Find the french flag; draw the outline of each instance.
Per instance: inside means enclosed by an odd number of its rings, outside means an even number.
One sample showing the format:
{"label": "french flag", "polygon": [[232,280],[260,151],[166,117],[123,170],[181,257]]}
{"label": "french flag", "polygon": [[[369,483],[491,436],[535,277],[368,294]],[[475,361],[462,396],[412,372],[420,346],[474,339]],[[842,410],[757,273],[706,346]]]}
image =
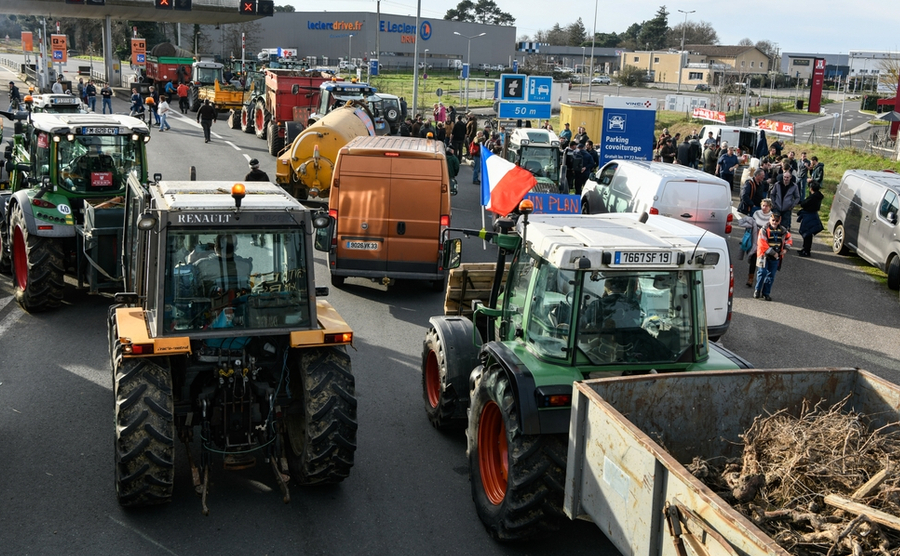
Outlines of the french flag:
{"label": "french flag", "polygon": [[482,196],[481,204],[489,210],[500,215],[506,215],[513,211],[524,197],[537,183],[534,174],[490,152],[483,145],[480,146],[482,170],[481,180]]}

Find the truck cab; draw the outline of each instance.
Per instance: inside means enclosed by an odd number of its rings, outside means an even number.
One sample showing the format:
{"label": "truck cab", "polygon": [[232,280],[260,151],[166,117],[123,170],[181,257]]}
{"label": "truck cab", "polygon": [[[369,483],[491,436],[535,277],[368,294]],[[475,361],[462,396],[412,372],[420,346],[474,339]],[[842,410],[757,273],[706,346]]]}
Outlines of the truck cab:
{"label": "truck cab", "polygon": [[506,159],[531,172],[537,180],[542,190],[558,190],[560,178],[560,144],[559,139],[553,131],[537,128],[516,128],[512,130],[506,152]]}
{"label": "truck cab", "polygon": [[319,102],[315,113],[310,115],[309,124],[314,123],[336,108],[342,106],[350,101],[362,101],[366,103],[370,112],[374,117],[375,132],[379,135],[385,135],[390,132],[390,128],[381,109],[381,100],[377,94],[376,88],[364,83],[332,81],[321,84]]}

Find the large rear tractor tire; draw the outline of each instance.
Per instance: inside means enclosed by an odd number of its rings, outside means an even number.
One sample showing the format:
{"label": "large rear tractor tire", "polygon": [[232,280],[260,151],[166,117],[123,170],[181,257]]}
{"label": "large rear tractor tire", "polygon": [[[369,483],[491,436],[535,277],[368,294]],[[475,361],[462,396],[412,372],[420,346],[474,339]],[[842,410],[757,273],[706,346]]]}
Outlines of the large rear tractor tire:
{"label": "large rear tractor tire", "polygon": [[424,341],[423,354],[422,382],[426,413],[431,424],[438,429],[460,429],[466,426],[466,418],[453,418],[461,393],[464,397],[467,393],[456,392],[453,383],[449,380],[446,348],[443,344],[440,337],[434,328],[429,328]]}
{"label": "large rear tractor tire", "polygon": [[258,138],[265,140],[267,136],[267,128],[269,120],[269,116],[262,102],[257,102],[253,110],[254,126],[255,133]]}
{"label": "large rear tractor tire", "polygon": [[354,462],[357,431],[357,401],[355,397],[355,379],[351,372],[350,358],[343,348],[313,348],[296,350],[292,356],[291,385],[295,400],[285,413],[286,454],[291,475],[300,485],[317,485],[337,483],[348,477]]}
{"label": "large rear tractor tire", "polygon": [[62,303],[64,288],[64,252],[61,244],[57,239],[30,235],[22,208],[17,203],[11,212],[11,253],[13,282],[16,301],[26,312],[37,312],[56,308]]}
{"label": "large rear tractor tire", "polygon": [[201,105],[201,101],[199,97],[199,91],[198,87],[191,87],[189,94],[189,103],[190,111],[194,112],[198,112]]}
{"label": "large rear tractor tire", "polygon": [[240,117],[240,113],[234,110],[230,110],[228,117],[228,125],[230,129],[235,130],[240,129],[241,122]]}
{"label": "large rear tractor tire", "polygon": [[174,470],[174,443],[175,433],[171,376],[169,371],[148,358],[130,358],[122,361],[115,375],[115,422],[116,426],[115,443],[115,478],[116,492],[119,504],[124,507],[138,507],[169,502],[172,498]]}
{"label": "large rear tractor tire", "polygon": [[245,133],[254,133],[253,120],[253,108],[246,105],[242,107],[240,115],[240,129]]}
{"label": "large rear tractor tire", "polygon": [[6,224],[3,220],[0,220],[0,274],[9,275],[11,274],[11,255],[9,249],[9,236]]}
{"label": "large rear tractor tire", "polygon": [[470,482],[478,515],[491,535],[500,540],[522,540],[544,537],[557,530],[564,517],[562,509],[565,477],[567,441],[566,435],[526,435],[521,432],[516,403],[509,380],[503,372],[495,368],[484,373],[477,381],[473,395],[467,432]]}

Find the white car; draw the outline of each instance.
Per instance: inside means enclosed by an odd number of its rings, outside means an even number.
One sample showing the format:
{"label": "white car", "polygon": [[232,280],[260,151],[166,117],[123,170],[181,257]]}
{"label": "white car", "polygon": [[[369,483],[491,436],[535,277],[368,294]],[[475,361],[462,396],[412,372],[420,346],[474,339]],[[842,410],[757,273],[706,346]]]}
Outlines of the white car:
{"label": "white car", "polygon": [[602,75],[600,76],[594,77],[591,82],[597,84],[611,84],[611,80],[608,75],[607,77],[606,75]]}

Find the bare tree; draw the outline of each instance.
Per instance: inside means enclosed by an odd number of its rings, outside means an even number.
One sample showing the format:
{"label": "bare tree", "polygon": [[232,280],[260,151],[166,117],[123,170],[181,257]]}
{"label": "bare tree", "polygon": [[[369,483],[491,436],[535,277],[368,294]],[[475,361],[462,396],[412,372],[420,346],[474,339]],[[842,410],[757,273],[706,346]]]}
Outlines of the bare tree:
{"label": "bare tree", "polygon": [[710,23],[703,21],[688,21],[687,24],[683,22],[671,28],[667,35],[667,46],[671,48],[678,48],[681,44],[682,36],[684,36],[684,44],[699,45],[715,45],[719,43],[719,39],[717,33]]}
{"label": "bare tree", "polygon": [[253,58],[258,51],[262,48],[259,44],[260,39],[261,25],[256,21],[225,25],[222,35],[222,49],[224,57],[233,56],[238,59],[241,54],[241,36],[243,32],[245,37],[246,51],[248,54],[248,58]]}
{"label": "bare tree", "polygon": [[879,85],[887,86],[892,91],[896,91],[900,77],[900,60],[892,58],[886,58],[881,60],[878,81]]}

